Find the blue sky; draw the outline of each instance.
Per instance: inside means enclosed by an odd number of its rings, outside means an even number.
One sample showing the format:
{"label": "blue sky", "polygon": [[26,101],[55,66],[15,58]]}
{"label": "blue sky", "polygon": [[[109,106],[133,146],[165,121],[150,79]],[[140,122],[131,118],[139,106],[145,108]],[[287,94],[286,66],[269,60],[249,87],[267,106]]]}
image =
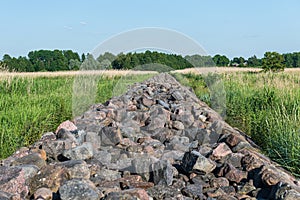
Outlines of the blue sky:
{"label": "blue sky", "polygon": [[108,0],[104,1],[94,0],[79,1],[55,0],[48,1],[36,0],[2,0],[1,4],[0,19],[0,58],[6,53],[15,56],[26,55],[30,50],[45,49],[71,49],[80,53],[91,52],[96,46],[110,37],[121,32],[144,27],[158,27],[170,29],[181,32],[194,39],[211,55],[223,54],[231,58],[238,56],[248,57],[254,55],[262,58],[264,51],[276,51],[282,53],[300,51],[300,0],[253,0],[249,1],[241,0],[192,0],[188,1],[170,0],[153,0],[149,1],[133,0]]}

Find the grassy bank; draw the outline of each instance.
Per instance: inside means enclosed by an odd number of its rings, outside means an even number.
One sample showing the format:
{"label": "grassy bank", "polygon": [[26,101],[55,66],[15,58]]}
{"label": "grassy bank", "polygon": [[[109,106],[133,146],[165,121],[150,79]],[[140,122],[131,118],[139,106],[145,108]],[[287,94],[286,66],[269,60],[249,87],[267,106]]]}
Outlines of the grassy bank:
{"label": "grassy bank", "polygon": [[[72,104],[73,84],[76,76],[38,77],[26,77],[18,76],[16,77],[1,77],[0,82],[0,160],[12,154],[17,148],[31,144],[41,137],[44,132],[55,131],[56,127],[63,121],[68,119],[72,119]],[[123,82],[132,83],[141,81],[148,78],[152,75],[138,75],[134,76],[128,76],[121,78],[120,76],[106,77],[99,78],[97,82],[97,89],[96,102],[104,102],[113,95],[113,89],[118,82]],[[82,111],[88,108],[88,104],[86,106]],[[123,91],[127,90],[124,86]]]}
{"label": "grassy bank", "polygon": [[[279,73],[275,74],[269,73],[232,73],[219,75],[223,82],[226,93],[226,121],[231,125],[247,133],[263,149],[264,153],[299,177],[300,175],[300,86],[300,77],[299,73]],[[210,104],[209,91],[205,84],[205,80],[201,76],[197,75],[188,74],[184,76],[189,80],[185,82],[194,89],[198,97]]]}

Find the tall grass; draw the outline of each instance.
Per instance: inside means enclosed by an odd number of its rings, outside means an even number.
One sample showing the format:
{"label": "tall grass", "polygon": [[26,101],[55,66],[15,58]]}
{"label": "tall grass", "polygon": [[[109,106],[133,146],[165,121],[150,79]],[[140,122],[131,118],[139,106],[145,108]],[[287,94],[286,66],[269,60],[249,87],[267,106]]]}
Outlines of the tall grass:
{"label": "tall grass", "polygon": [[[72,101],[74,76],[65,76],[61,77],[9,77],[0,79],[0,160],[10,155],[18,148],[22,146],[27,146],[38,140],[44,132],[55,131],[56,127],[63,121],[72,119]],[[118,82],[123,85],[123,90],[118,90],[119,94],[126,90],[125,84],[131,84],[137,81],[142,81],[154,75],[139,75],[133,76],[129,75],[122,78],[122,82],[120,76],[106,77],[98,78],[97,85],[96,103],[102,103],[109,99],[113,94],[114,88]],[[91,105],[86,105],[82,111],[83,112]]]}
{"label": "tall grass", "polygon": [[[300,175],[300,86],[300,74],[272,73],[231,73],[221,75],[226,92],[226,121],[233,126],[247,133],[263,149],[264,153],[299,177]],[[195,90],[198,97],[210,104],[209,92],[207,88],[202,76],[189,74],[185,76],[189,79],[188,84]]]}

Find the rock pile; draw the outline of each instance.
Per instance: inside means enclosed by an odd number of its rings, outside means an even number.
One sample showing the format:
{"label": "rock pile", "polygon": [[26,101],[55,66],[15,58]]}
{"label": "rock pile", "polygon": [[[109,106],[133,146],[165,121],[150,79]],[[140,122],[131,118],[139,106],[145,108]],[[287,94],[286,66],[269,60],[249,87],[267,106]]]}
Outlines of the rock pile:
{"label": "rock pile", "polygon": [[300,199],[300,182],[259,152],[255,145],[244,135],[224,122],[220,116],[197,98],[190,90],[182,86],[171,76],[167,74],[160,74],[144,82],[133,85],[126,94],[111,99],[104,104],[98,104],[93,106],[81,116],[75,119],[74,123],[67,121],[61,124],[55,133],[45,133],[39,141],[27,148],[21,148],[10,157],[1,162],[0,171],[0,199],[60,199],[64,200],[79,199],[95,200],[100,199],[185,199],[230,200],[243,199],[247,200],[256,199],[282,199],[289,200]]}

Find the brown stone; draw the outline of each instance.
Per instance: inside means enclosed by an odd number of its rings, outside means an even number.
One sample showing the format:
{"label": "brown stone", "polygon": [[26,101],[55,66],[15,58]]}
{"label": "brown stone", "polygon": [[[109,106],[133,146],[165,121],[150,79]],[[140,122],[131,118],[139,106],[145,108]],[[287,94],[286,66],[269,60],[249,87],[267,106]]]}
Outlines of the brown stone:
{"label": "brown stone", "polygon": [[222,177],[218,177],[220,178],[213,178],[210,182],[210,186],[214,188],[224,187],[225,186],[229,186],[229,182],[226,178]]}
{"label": "brown stone", "polygon": [[52,200],[52,191],[48,188],[39,188],[39,189],[35,191],[34,195],[34,199],[36,200],[40,199],[47,200]]}
{"label": "brown stone", "polygon": [[212,154],[213,158],[217,160],[221,159],[229,154],[233,153],[232,152],[230,148],[224,143],[221,143],[213,150]]}
{"label": "brown stone", "polygon": [[230,147],[234,147],[235,146],[242,141],[243,141],[240,136],[239,136],[236,134],[231,134],[226,138],[226,142]]}
{"label": "brown stone", "polygon": [[30,187],[31,193],[34,193],[38,188],[45,187],[51,189],[51,191],[56,192],[57,192],[59,188],[63,182],[69,179],[69,177],[66,169],[61,166],[55,165],[48,165],[44,167],[43,167],[38,174],[33,177],[30,183]]}
{"label": "brown stone", "polygon": [[247,178],[247,172],[242,171],[237,169],[233,166],[230,164],[228,164],[224,167],[223,172],[225,176],[228,180],[236,183],[240,183],[242,180]]}

